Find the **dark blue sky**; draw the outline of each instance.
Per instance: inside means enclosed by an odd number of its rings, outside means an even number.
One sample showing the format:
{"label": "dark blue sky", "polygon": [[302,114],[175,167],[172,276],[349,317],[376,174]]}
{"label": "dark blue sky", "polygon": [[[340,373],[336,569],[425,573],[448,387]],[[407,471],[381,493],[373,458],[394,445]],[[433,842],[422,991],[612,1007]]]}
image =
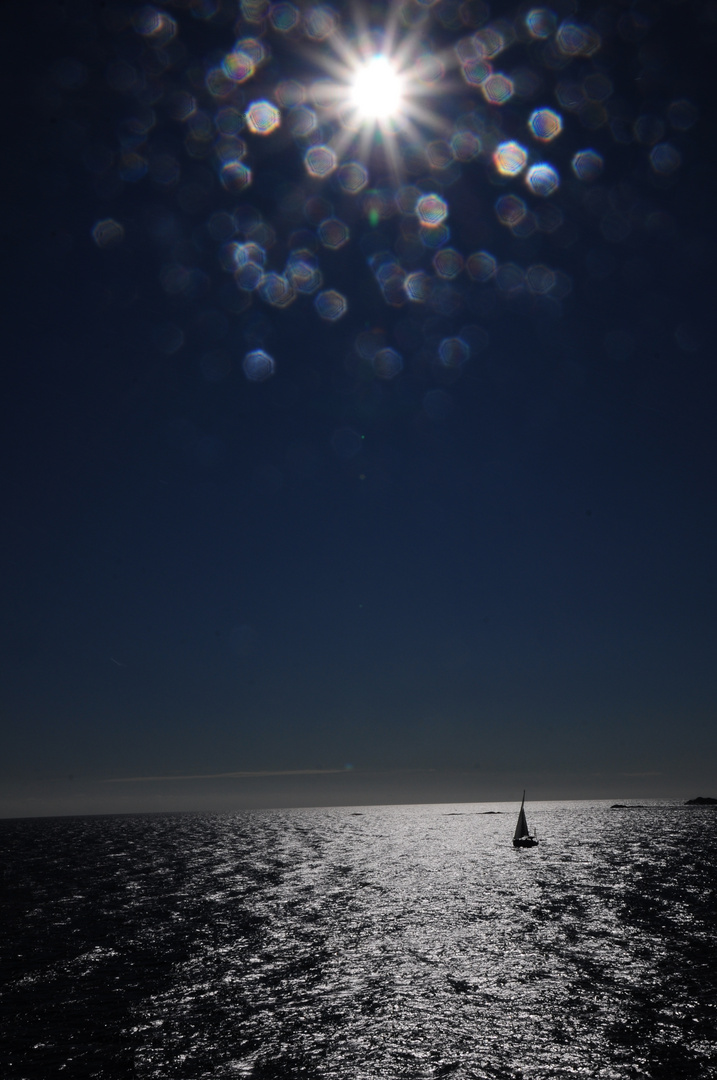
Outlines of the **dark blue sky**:
{"label": "dark blue sky", "polygon": [[[400,164],[392,174],[379,143],[338,149],[342,120],[315,102],[328,8],[202,3],[144,7],[74,3],[4,6],[15,44],[6,67],[2,235],[5,271],[3,435],[4,576],[1,637],[4,814],[292,803],[512,798],[525,784],[542,797],[714,795],[715,727],[715,242],[713,63],[717,22],[709,6],[686,3],[543,9],[544,37],[529,31],[530,7],[406,3],[402,25],[425,19],[413,36],[412,71],[442,64],[418,89],[439,119],[382,140]],[[501,176],[495,160],[507,141],[554,165],[561,187],[542,199],[521,176]],[[512,82],[512,96],[500,106],[459,56],[488,54],[497,34],[504,44],[487,62]],[[548,145],[530,136],[529,118],[542,107],[559,114],[564,130]],[[445,202],[447,234],[421,225],[417,200],[430,194]],[[256,101],[272,102],[281,116],[277,131],[258,135],[247,120]],[[321,180],[306,165],[311,147],[337,147],[335,169]],[[289,269],[293,256],[321,273],[321,288],[304,295]],[[323,319],[316,292],[339,291],[349,308],[335,323]],[[271,377],[254,382],[246,356],[260,349],[275,362]],[[337,251],[323,243],[326,220],[347,225],[350,239]],[[135,778],[305,771],[301,774],[178,781]],[[600,175],[585,181],[573,162],[588,149],[603,163]],[[343,182],[347,162],[366,168],[366,186],[353,195]],[[238,192],[227,180],[226,164],[251,168],[251,183]],[[258,258],[263,281],[249,289],[240,271],[244,258]],[[351,10],[335,7],[336,31],[355,44]],[[287,307],[272,303],[270,274],[295,291]],[[257,72],[239,83],[234,58],[253,51]],[[412,302],[408,276],[421,273],[426,293]],[[493,277],[476,270],[475,254],[494,259]],[[364,9],[365,24],[380,32],[379,9]],[[312,112],[314,134],[296,134]]]}

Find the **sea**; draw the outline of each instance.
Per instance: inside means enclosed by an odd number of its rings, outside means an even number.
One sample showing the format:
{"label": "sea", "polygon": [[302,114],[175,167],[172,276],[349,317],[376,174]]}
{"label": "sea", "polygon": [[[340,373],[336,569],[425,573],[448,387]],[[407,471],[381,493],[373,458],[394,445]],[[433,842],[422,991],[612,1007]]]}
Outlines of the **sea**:
{"label": "sea", "polygon": [[609,803],[573,801],[528,804],[528,821],[542,842],[532,850],[512,847],[516,804],[427,805],[251,811],[232,814],[138,815],[2,820],[1,1075],[5,1080],[72,1078],[320,1080],[547,1080],[553,1078],[700,1080],[717,1077],[717,808],[658,803],[613,810]]}

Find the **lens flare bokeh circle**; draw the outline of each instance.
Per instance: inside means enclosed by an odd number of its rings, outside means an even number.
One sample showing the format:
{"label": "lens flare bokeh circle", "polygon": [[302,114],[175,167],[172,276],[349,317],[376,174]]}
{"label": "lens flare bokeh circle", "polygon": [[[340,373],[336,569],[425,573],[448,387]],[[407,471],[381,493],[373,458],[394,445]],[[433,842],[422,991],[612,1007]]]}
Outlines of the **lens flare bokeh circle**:
{"label": "lens flare bokeh circle", "polygon": [[282,373],[283,352],[269,340],[281,321],[309,317],[320,341],[350,335],[348,348],[360,357],[358,341],[366,325],[383,324],[380,359],[367,361],[372,377],[391,386],[421,370],[442,379],[459,377],[476,358],[476,328],[521,301],[531,312],[559,319],[572,291],[576,267],[610,265],[602,247],[614,250],[642,228],[631,217],[614,161],[630,146],[635,174],[653,198],[680,182],[698,109],[686,96],[651,103],[617,90],[609,50],[629,48],[624,19],[613,25],[596,10],[564,17],[550,7],[507,9],[494,18],[487,4],[401,0],[375,7],[240,0],[231,23],[217,0],[194,0],[189,11],[146,6],[118,30],[118,60],[107,67],[106,82],[123,106],[113,146],[86,152],[87,166],[104,201],[90,230],[90,240],[108,261],[131,239],[131,206],[123,213],[122,194],[149,188],[155,200],[158,287],[186,313],[211,302],[237,324],[245,345],[235,364],[253,384]]}

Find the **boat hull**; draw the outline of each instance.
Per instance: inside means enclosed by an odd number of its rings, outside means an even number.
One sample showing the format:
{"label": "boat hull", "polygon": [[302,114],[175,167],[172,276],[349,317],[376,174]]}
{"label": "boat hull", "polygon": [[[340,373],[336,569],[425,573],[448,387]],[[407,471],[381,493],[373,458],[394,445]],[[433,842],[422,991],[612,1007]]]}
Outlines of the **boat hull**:
{"label": "boat hull", "polygon": [[527,848],[537,846],[539,842],[536,838],[528,836],[513,839],[513,846],[519,848]]}

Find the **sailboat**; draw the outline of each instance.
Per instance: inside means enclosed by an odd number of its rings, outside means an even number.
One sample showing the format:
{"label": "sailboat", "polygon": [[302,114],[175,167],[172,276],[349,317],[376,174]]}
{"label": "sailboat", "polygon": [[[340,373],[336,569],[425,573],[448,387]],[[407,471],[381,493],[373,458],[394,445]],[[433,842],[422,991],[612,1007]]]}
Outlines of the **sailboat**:
{"label": "sailboat", "polygon": [[513,840],[514,847],[523,847],[527,848],[538,845],[538,840],[534,835],[529,833],[524,807],[525,797],[525,791],[523,791],[523,797]]}

